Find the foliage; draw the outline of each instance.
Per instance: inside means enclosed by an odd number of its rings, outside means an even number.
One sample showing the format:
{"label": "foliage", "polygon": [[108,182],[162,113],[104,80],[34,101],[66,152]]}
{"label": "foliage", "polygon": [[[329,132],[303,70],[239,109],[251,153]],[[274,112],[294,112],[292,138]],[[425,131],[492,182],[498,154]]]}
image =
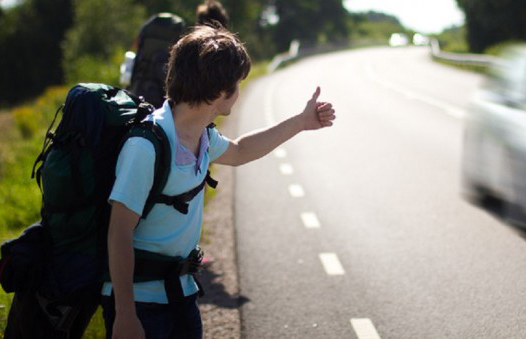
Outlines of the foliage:
{"label": "foliage", "polygon": [[62,54],[60,46],[66,30],[72,23],[72,16],[70,0],[26,0],[19,6],[5,10],[0,18],[0,100],[0,104],[11,103],[35,96],[51,84],[61,84],[63,74],[61,66]]}
{"label": "foliage", "polygon": [[89,55],[85,55],[73,60],[69,63],[65,64],[64,67],[66,74],[65,82],[70,86],[77,83],[84,82],[88,82],[103,83],[115,86],[120,86],[119,81],[120,73],[119,68],[124,58],[124,50],[119,48],[114,51],[110,58],[106,58]]}
{"label": "foliage", "polygon": [[312,0],[293,1],[289,0],[275,0],[274,3],[279,20],[273,32],[273,37],[278,51],[284,51],[288,49],[291,41],[298,38],[303,45],[314,45],[320,41],[327,42],[333,42],[342,40],[347,38],[346,12],[342,4],[342,0],[326,0],[322,1]]}
{"label": "foliage", "polygon": [[354,22],[358,23],[369,22],[373,23],[378,22],[388,22],[398,27],[402,27],[400,21],[394,16],[387,14],[379,12],[373,11],[369,11],[361,13],[354,13],[350,15]]}
{"label": "foliage", "polygon": [[439,42],[441,49],[448,52],[457,53],[467,53],[469,48],[466,42],[466,30],[465,25],[461,27],[452,27],[443,31],[437,38]]}
{"label": "foliage", "polygon": [[362,13],[355,13],[351,15],[352,20],[350,22],[351,40],[355,43],[369,42],[374,43],[382,42],[383,43],[387,43],[390,37],[394,33],[409,33],[401,24],[396,17],[372,11]]}
{"label": "foliage", "polygon": [[[119,69],[115,62],[115,54],[120,52],[120,58],[124,55],[123,51],[130,47],[138,30],[145,19],[144,8],[133,4],[131,0],[114,0],[110,1],[102,0],[74,0],[75,23],[67,33],[63,46],[64,50],[63,67],[65,71],[67,83],[80,82],[104,82],[112,84],[118,84]],[[101,73],[93,73],[91,69],[95,69]],[[107,64],[106,68],[97,66]]]}
{"label": "foliage", "polygon": [[31,179],[31,168],[41,147],[41,143],[31,140],[23,140],[16,145],[12,145],[8,149],[13,153],[2,154],[2,179],[0,182],[0,204],[2,207],[0,210],[0,229],[2,232],[6,231],[10,234],[27,226],[39,219],[39,212],[41,202],[39,188]]}
{"label": "foliage", "polygon": [[465,11],[467,31],[467,38],[470,51],[477,53],[483,53],[488,47],[507,40],[526,40],[526,1],[504,0],[457,0],[458,6]]}
{"label": "foliage", "polygon": [[43,95],[36,100],[36,102],[30,105],[28,104],[17,107],[12,110],[12,113],[19,131],[24,139],[29,139],[38,134],[42,130],[42,126],[47,126],[56,112],[66,94],[66,90],[62,87],[49,87]]}
{"label": "foliage", "polygon": [[130,47],[139,28],[145,19],[144,9],[137,5],[133,5],[131,0],[114,0],[110,1],[102,0],[73,0],[74,6],[75,23],[67,33],[64,43],[64,56],[65,62],[70,62],[76,58],[87,56],[91,56],[101,58],[107,58],[111,56],[115,48],[121,48],[125,49]]}
{"label": "foliage", "polygon": [[524,45],[524,41],[512,40],[508,40],[510,41],[504,41],[497,44],[491,46],[486,49],[485,54],[496,56],[502,56],[502,53],[505,53],[506,50],[513,46],[522,45]]}
{"label": "foliage", "polygon": [[[193,25],[197,6],[206,0],[54,0],[21,0],[21,5],[0,11],[0,97],[0,105],[15,104],[39,95],[50,84],[70,84],[83,81],[104,82],[117,85],[119,64],[125,50],[129,49],[143,22],[150,16],[159,12],[172,12],[182,17],[189,27]],[[346,44],[350,41],[386,41],[393,32],[407,32],[395,17],[379,13],[348,13],[343,6],[343,0],[221,0],[230,17],[229,29],[237,33],[245,43],[252,58],[256,61],[270,58],[277,53],[287,50],[292,39],[300,39],[302,47],[311,47],[317,44]],[[267,13],[274,13],[275,21],[268,20]],[[480,3],[472,0],[456,0],[463,3]],[[106,69],[94,65],[107,64]],[[480,0],[497,3],[501,0]],[[511,0],[504,0],[503,3],[509,4]]]}
{"label": "foliage", "polygon": [[31,178],[31,170],[34,162],[41,149],[44,135],[58,108],[63,102],[68,89],[62,87],[52,87],[47,90],[44,95],[38,98],[35,102],[15,108],[12,112],[17,129],[2,131],[2,137],[0,145],[0,207],[0,233],[7,230],[18,231],[23,227],[27,226],[38,219],[41,200],[39,188]]}
{"label": "foliage", "polygon": [[[222,0],[221,3],[228,12],[230,19],[229,29],[238,34],[245,43],[252,57],[256,59],[268,58],[275,54],[274,42],[270,39],[268,30],[262,29],[259,24],[260,15],[267,0],[248,1],[230,0]],[[203,3],[205,0],[188,0],[184,1],[150,0],[145,1],[135,0],[135,3],[145,5],[148,17],[158,12],[168,11],[175,13],[185,20],[188,27],[193,26],[195,22],[196,10],[198,5]]]}

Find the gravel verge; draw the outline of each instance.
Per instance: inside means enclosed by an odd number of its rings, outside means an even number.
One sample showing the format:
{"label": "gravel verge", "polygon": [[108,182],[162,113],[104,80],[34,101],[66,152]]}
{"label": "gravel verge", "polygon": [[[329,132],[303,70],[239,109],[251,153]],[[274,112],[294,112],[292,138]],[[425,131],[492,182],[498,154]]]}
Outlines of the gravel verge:
{"label": "gravel verge", "polygon": [[[199,302],[204,328],[204,338],[229,338],[236,339],[241,337],[240,307],[245,302],[244,298],[240,297],[239,290],[235,240],[234,217],[234,168],[229,166],[214,166],[213,171],[214,178],[219,181],[218,189],[214,197],[207,203],[204,218],[204,241],[200,244],[205,253],[205,257],[212,258],[213,262],[202,272],[200,279],[206,294]],[[233,135],[235,121],[226,121],[221,124],[221,131],[227,135]]]}

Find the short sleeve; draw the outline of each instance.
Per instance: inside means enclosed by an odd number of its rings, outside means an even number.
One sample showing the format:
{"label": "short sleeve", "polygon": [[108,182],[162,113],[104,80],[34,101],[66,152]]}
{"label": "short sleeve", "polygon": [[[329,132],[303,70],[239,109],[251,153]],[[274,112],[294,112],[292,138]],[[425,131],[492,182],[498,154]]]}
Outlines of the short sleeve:
{"label": "short sleeve", "polygon": [[126,141],[119,155],[116,167],[116,179],[111,193],[109,199],[110,203],[117,200],[135,213],[141,216],[147,198],[153,184],[155,161],[155,150],[153,144],[144,138],[138,137],[132,137]]}
{"label": "short sleeve", "polygon": [[230,143],[230,140],[219,133],[219,131],[215,128],[211,128],[209,136],[210,136],[209,152],[210,162],[214,161],[222,155],[227,149]]}

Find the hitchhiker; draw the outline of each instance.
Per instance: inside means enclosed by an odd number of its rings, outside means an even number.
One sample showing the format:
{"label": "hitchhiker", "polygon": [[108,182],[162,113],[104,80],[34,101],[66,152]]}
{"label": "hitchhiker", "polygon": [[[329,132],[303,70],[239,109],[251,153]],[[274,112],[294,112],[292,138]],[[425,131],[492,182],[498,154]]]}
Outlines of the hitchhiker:
{"label": "hitchhiker", "polygon": [[[196,26],[190,33],[180,39],[171,50],[166,80],[166,101],[153,115],[168,137],[174,155],[168,180],[163,192],[167,199],[196,187],[197,194],[186,201],[186,207],[177,202],[172,205],[156,204],[145,219],[140,218],[153,180],[155,150],[148,140],[141,138],[129,138],[120,153],[116,169],[116,179],[109,200],[112,205],[108,239],[109,266],[111,281],[104,285],[102,302],[108,338],[202,338],[202,322],[196,299],[200,291],[196,277],[202,254],[198,248],[203,212],[203,186],[208,176],[208,168],[211,163],[238,166],[260,158],[300,132],[332,126],[336,114],[331,104],[317,101],[321,91],[318,86],[302,112],[271,127],[253,132],[231,141],[209,125],[219,116],[228,116],[239,95],[239,84],[250,73],[251,61],[243,45],[234,34],[225,29],[208,26]],[[159,280],[142,282],[137,278],[136,257],[143,250],[158,255],[150,259],[152,275],[164,270],[163,265],[157,263],[173,258],[169,271],[163,273]]]}

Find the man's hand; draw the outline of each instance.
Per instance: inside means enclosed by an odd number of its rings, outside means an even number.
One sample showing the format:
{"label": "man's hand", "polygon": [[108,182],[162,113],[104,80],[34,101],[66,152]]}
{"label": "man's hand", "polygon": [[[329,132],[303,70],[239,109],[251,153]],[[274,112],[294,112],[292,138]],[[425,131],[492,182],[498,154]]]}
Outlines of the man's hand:
{"label": "man's hand", "polygon": [[304,110],[300,115],[303,121],[305,130],[314,130],[322,128],[331,126],[333,125],[333,121],[336,117],[335,115],[335,111],[332,107],[331,103],[317,101],[321,91],[320,87],[317,87],[312,97],[308,102]]}
{"label": "man's hand", "polygon": [[139,221],[140,216],[128,208],[120,202],[114,201],[112,205],[108,237],[109,268],[115,297],[115,320],[113,326],[113,339],[144,339],[145,337],[143,328],[136,314],[133,290],[133,270],[134,266],[133,233],[135,228]]}
{"label": "man's hand", "polygon": [[113,327],[113,332],[112,339],[145,339],[145,334],[144,330],[140,321],[135,314],[120,315],[117,312]]}
{"label": "man's hand", "polygon": [[303,112],[296,115],[268,128],[251,132],[246,134],[235,140],[230,142],[228,149],[215,162],[221,164],[236,166],[244,164],[262,157],[277,147],[297,134],[305,130],[314,130],[326,127],[332,126],[335,116],[335,112],[330,103],[317,101],[321,91],[318,86],[312,97],[308,102]]}

